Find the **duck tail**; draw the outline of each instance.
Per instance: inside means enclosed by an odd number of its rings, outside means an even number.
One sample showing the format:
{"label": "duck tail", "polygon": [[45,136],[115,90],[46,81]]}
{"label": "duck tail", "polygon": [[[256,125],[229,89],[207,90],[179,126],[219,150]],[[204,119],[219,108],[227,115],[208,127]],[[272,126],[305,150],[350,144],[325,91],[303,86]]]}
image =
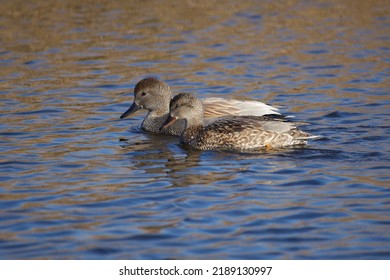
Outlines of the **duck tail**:
{"label": "duck tail", "polygon": [[306,136],[297,137],[294,139],[299,140],[317,140],[325,137],[321,136],[322,135],[308,135]]}

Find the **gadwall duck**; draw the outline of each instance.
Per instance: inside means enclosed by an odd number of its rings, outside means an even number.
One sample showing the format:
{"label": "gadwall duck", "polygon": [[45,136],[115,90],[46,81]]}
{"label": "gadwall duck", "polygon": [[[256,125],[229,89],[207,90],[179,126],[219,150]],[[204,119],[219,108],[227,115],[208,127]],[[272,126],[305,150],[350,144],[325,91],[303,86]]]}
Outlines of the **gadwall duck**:
{"label": "gadwall duck", "polygon": [[[134,90],[134,102],[127,111],[123,113],[120,117],[122,119],[134,113],[140,109],[145,109],[149,111],[142,123],[141,128],[146,131],[161,134],[180,136],[184,128],[184,120],[178,121],[174,124],[160,131],[161,125],[165,122],[169,114],[169,104],[173,95],[169,86],[164,82],[155,78],[145,78],[137,83]],[[278,109],[260,102],[254,101],[240,101],[232,99],[214,98],[207,98],[202,101],[204,106],[204,114],[206,124],[211,122],[220,117],[228,115],[251,115],[255,116],[270,115],[280,115]]]}
{"label": "gadwall duck", "polygon": [[181,135],[180,141],[196,149],[203,150],[255,150],[265,148],[278,148],[282,147],[307,144],[307,140],[315,137],[298,129],[295,124],[286,120],[281,117],[269,116],[231,116],[220,118],[208,125],[204,125],[203,108],[202,103],[193,94],[183,93],[174,97],[170,104],[170,113],[168,118],[162,126],[162,129],[166,129],[178,120],[185,119],[185,129]]}

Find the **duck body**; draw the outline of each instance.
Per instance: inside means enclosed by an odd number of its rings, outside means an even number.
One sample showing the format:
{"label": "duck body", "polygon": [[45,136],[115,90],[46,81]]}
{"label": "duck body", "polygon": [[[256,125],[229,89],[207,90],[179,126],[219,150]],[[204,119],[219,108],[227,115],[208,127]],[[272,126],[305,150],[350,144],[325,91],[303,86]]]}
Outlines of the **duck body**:
{"label": "duck body", "polygon": [[179,94],[173,98],[170,108],[170,114],[166,122],[164,123],[163,128],[168,127],[177,120],[185,119],[185,128],[181,135],[180,140],[182,143],[200,150],[255,150],[267,148],[277,148],[290,146],[303,145],[307,144],[307,140],[313,137],[313,136],[298,129],[294,123],[287,121],[281,117],[269,116],[230,116],[219,119],[207,125],[204,126],[202,105],[200,101],[191,94]]}
{"label": "duck body", "polygon": [[[179,120],[170,126],[162,129],[159,129],[169,116],[169,105],[172,98],[173,94],[169,86],[164,82],[155,78],[145,78],[137,83],[134,90],[134,101],[128,110],[121,115],[121,119],[130,115],[141,109],[146,109],[148,113],[141,125],[142,129],[149,132],[169,135],[180,136],[185,128],[185,120]],[[212,97],[203,100],[204,115],[206,124],[212,123],[217,119],[229,115],[248,115],[259,116],[271,114],[276,115],[280,115],[278,109],[264,103],[255,101],[242,101],[231,99],[227,99]]]}
{"label": "duck body", "polygon": [[265,148],[277,148],[289,146],[303,145],[307,144],[307,140],[310,135],[299,130],[292,123],[284,122],[280,120],[272,120],[259,117],[248,116],[248,117],[233,116],[218,120],[208,125],[204,126],[188,127],[181,136],[181,142],[199,150],[253,150]]}

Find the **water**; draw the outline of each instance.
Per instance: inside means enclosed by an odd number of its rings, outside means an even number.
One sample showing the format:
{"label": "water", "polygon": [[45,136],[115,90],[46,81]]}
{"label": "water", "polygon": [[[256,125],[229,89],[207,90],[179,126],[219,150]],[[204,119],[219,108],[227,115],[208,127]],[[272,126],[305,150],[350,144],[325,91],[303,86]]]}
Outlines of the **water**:
{"label": "water", "polygon": [[[222,5],[214,1],[145,1],[108,1],[98,4],[93,1],[12,1],[0,4],[0,183],[0,259],[357,259],[390,259],[390,149],[389,46],[390,6],[388,1],[250,1],[230,1]],[[163,79],[176,91],[190,91],[202,97],[215,96],[264,101],[280,108],[283,114],[295,116],[295,120],[309,122],[304,130],[324,137],[305,148],[254,154],[194,151],[179,144],[176,138],[146,134],[138,129],[146,112],[140,112],[130,119],[118,120],[132,101],[132,90],[136,82],[147,75],[155,75]]]}

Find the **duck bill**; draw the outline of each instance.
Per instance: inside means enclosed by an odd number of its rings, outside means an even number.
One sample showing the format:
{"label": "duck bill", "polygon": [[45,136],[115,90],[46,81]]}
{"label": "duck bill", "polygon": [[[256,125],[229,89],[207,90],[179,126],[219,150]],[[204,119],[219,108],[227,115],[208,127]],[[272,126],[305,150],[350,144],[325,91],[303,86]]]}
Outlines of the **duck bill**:
{"label": "duck bill", "polygon": [[165,129],[169,126],[175,122],[176,122],[177,118],[170,116],[169,116],[165,122],[164,122],[160,128],[160,132],[161,131]]}
{"label": "duck bill", "polygon": [[134,113],[140,109],[141,109],[141,106],[138,105],[134,102],[128,110],[123,113],[120,117],[120,119],[122,119]]}

